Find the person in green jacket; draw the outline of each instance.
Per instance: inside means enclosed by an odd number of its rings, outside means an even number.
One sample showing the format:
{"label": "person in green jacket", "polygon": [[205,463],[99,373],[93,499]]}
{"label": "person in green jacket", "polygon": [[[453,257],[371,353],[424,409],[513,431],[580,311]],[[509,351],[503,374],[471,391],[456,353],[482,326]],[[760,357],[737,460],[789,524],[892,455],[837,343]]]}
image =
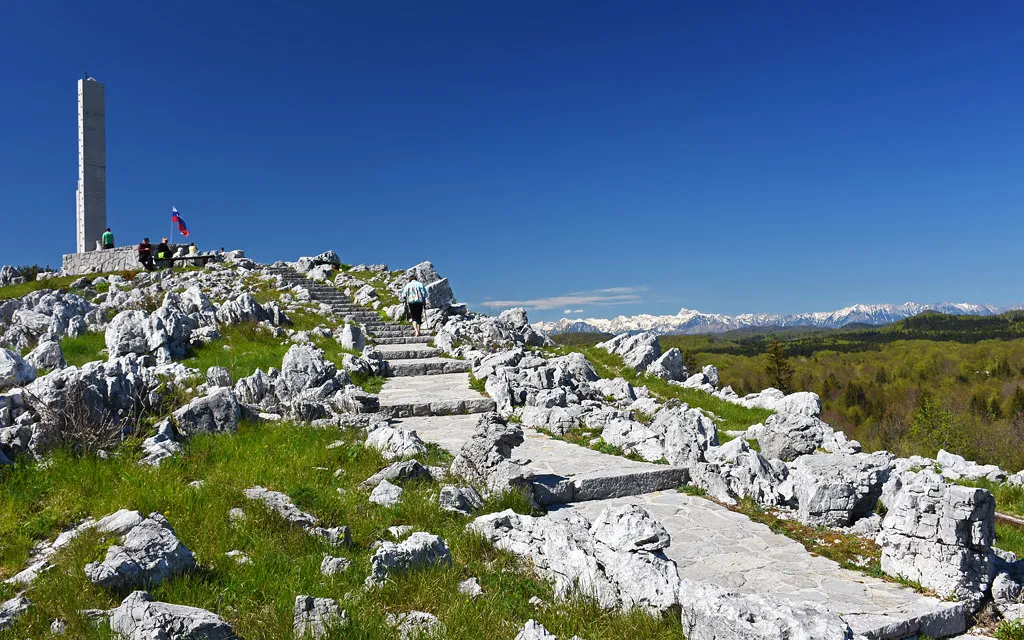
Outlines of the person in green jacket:
{"label": "person in green jacket", "polygon": [[114,236],[112,233],[110,228],[106,228],[105,232],[102,235],[101,241],[103,249],[114,249]]}

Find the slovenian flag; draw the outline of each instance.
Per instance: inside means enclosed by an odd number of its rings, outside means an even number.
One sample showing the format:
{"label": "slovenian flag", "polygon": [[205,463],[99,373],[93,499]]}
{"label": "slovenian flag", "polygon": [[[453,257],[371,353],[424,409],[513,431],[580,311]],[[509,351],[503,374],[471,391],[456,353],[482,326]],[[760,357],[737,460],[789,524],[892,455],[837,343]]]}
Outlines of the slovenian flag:
{"label": "slovenian flag", "polygon": [[177,208],[172,207],[172,223],[176,223],[179,231],[183,236],[188,237],[189,233],[185,222],[180,216],[176,209]]}

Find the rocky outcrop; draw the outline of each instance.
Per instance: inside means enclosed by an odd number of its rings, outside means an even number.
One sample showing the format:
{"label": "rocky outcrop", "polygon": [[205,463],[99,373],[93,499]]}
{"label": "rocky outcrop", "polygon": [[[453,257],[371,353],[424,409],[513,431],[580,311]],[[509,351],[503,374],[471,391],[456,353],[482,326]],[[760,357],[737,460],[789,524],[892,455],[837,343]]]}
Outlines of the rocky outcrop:
{"label": "rocky outcrop", "polygon": [[471,487],[459,487],[452,485],[445,485],[441,490],[439,497],[439,504],[442,510],[468,515],[484,506],[484,501],[477,491]]}
{"label": "rocky outcrop", "polygon": [[595,346],[616,355],[621,357],[625,365],[630,367],[639,373],[645,372],[662,354],[661,348],[656,335],[649,332],[644,332],[637,334],[620,334],[607,341],[599,343]]}
{"label": "rocky outcrop", "polygon": [[761,408],[780,413],[817,417],[821,411],[821,402],[819,396],[812,392],[797,392],[787,395],[783,392],[774,388],[767,388],[760,392],[731,400],[737,404],[748,407]]}
{"label": "rocky outcrop", "polygon": [[892,469],[892,454],[882,453],[874,454],[826,454],[803,456],[790,465],[789,480],[796,503],[798,519],[806,524],[833,527],[848,527],[861,518],[871,515],[882,493],[882,488]]}
{"label": "rocky outcrop", "polygon": [[473,435],[463,446],[451,465],[451,473],[481,488],[483,495],[496,494],[515,489],[529,487],[533,475],[521,464],[512,460],[511,453],[514,448],[522,444],[524,440],[523,430],[518,426],[506,423],[495,413],[487,413],[480,417]]}
{"label": "rocky outcrop", "polygon": [[151,513],[148,517],[128,531],[122,544],[109,547],[104,561],[86,564],[85,573],[91,582],[106,588],[120,590],[156,586],[169,577],[193,570],[197,564],[192,554],[179,540],[168,522],[161,514]]}
{"label": "rocky outcrop", "polygon": [[0,349],[0,391],[14,387],[24,386],[35,380],[37,373],[35,367],[18,354],[7,349]]}
{"label": "rocky outcrop", "polygon": [[977,605],[988,589],[994,573],[994,557],[992,551],[994,536],[994,499],[987,490],[946,484],[932,471],[927,469],[917,473],[910,472],[903,474],[900,480],[902,486],[890,504],[876,541],[882,548],[881,567],[888,574],[913,580],[945,597],[954,597]]}
{"label": "rocky outcrop", "polygon": [[28,610],[31,604],[29,600],[22,595],[18,595],[6,601],[0,603],[0,632],[9,627],[23,614]]}
{"label": "rocky outcrop", "polygon": [[665,352],[647,367],[646,372],[650,375],[667,380],[679,381],[684,380],[688,377],[688,372],[683,360],[681,351],[677,348],[672,348]]}
{"label": "rocky outcrop", "polygon": [[67,364],[60,346],[58,342],[48,340],[42,342],[25,357],[25,360],[37,370],[45,370],[50,371],[65,368]]}
{"label": "rocky outcrop", "polygon": [[367,586],[375,586],[397,573],[404,573],[412,570],[439,564],[451,565],[451,555],[444,541],[438,536],[424,532],[414,532],[405,540],[399,543],[384,540],[371,557],[371,572],[366,581]]}
{"label": "rocky outcrop", "polygon": [[371,492],[369,497],[369,501],[378,505],[388,507],[394,506],[400,502],[403,492],[402,488],[392,484],[387,480],[383,478]]}
{"label": "rocky outcrop", "polygon": [[125,640],[233,640],[237,638],[231,626],[224,619],[209,611],[198,608],[156,601],[145,591],[135,591],[125,598],[118,607],[112,610],[110,617],[111,630]]}
{"label": "rocky outcrop", "polygon": [[386,623],[397,631],[399,640],[412,640],[439,637],[446,631],[444,624],[435,616],[429,613],[420,611],[410,611],[397,614],[387,614]]}
{"label": "rocky outcrop", "polygon": [[663,612],[678,606],[680,581],[674,563],[662,554],[670,541],[667,531],[642,508],[635,505],[626,505],[614,510],[606,509],[599,514],[592,525],[574,512],[558,516],[533,517],[520,515],[510,510],[479,517],[467,527],[482,535],[496,546],[529,559],[540,576],[553,581],[556,597],[565,598],[578,594],[593,597],[602,608],[638,608],[652,612]]}
{"label": "rocky outcrop", "polygon": [[821,447],[826,437],[832,434],[833,430],[830,426],[814,417],[796,414],[774,414],[767,419],[761,428],[747,432],[757,438],[762,453],[768,458],[777,458],[787,462],[792,461],[803,455],[811,454]]}
{"label": "rocky outcrop", "polygon": [[243,492],[248,499],[262,502],[267,509],[277,514],[286,521],[305,530],[308,534],[322,539],[333,545],[337,546],[351,544],[351,535],[347,526],[339,526],[327,528],[320,526],[318,518],[311,514],[301,511],[286,494],[270,490],[260,486],[255,486],[247,489]]}

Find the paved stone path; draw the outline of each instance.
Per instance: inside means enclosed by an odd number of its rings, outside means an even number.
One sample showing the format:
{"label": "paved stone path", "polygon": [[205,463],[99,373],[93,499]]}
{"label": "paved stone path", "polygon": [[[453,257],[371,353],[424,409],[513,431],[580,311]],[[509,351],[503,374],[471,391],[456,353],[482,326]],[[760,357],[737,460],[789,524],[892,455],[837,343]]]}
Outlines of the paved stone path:
{"label": "paved stone path", "polygon": [[[657,490],[677,487],[687,479],[686,471],[680,468],[630,460],[623,457],[609,455],[552,438],[524,426],[525,443],[514,450],[515,457],[529,461],[528,468],[535,473],[539,492],[538,501],[545,505],[639,494]],[[455,454],[472,435],[479,417],[471,415],[454,415],[446,417],[415,417],[399,420],[400,426],[415,430],[424,441],[434,442]]]}
{"label": "paved stone path", "polygon": [[[686,478],[685,470],[663,465],[632,461],[554,439],[525,427],[526,442],[514,451],[537,476],[538,496],[555,518],[572,510],[592,519],[603,509],[629,503],[641,504],[667,527],[673,541],[666,554],[676,561],[680,577],[714,583],[736,591],[768,594],[796,603],[812,600],[843,616],[856,632],[872,639],[904,638],[921,632],[936,637],[962,632],[966,622],[962,606],[925,597],[905,587],[843,569],[832,561],[810,554],[803,546],[713,502],[674,491]],[[354,305],[335,288],[313,283],[290,270],[281,270],[285,282],[307,286],[313,297],[330,305],[339,314],[351,316],[363,325],[389,364],[392,374],[379,394],[381,410],[397,418],[401,426],[416,430],[423,440],[436,443],[455,454],[472,434],[480,413],[494,409],[494,402],[469,388],[468,362],[446,358],[430,345],[431,336],[414,337],[409,326],[383,321],[377,313]]]}
{"label": "paved stone path", "polygon": [[738,592],[770,594],[788,601],[814,601],[843,616],[856,633],[872,638],[901,638],[919,633],[937,636],[963,631],[964,606],[923,596],[905,587],[842,568],[835,562],[809,553],[802,545],[714,502],[673,491],[663,491],[642,495],[584,502],[552,508],[549,513],[575,511],[592,520],[605,508],[631,504],[640,504],[665,526],[673,539],[665,554],[676,561],[681,578],[716,584]]}

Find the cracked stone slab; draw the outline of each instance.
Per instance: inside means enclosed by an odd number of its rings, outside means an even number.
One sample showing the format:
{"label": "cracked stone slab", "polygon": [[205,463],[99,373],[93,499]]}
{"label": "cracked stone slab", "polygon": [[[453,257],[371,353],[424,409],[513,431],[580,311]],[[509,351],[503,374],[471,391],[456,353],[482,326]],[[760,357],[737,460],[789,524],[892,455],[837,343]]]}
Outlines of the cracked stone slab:
{"label": "cracked stone slab", "polygon": [[802,545],[711,501],[673,491],[661,491],[642,495],[593,501],[552,507],[551,513],[579,513],[592,521],[603,509],[628,504],[640,504],[665,526],[671,537],[671,544],[665,551],[667,556],[676,561],[680,578],[713,584],[741,593],[769,594],[789,603],[814,602],[843,617],[855,633],[873,639],[901,638],[919,633],[935,637],[944,637],[963,632],[967,626],[965,605],[924,596],[908,588],[842,568],[835,562],[809,553]]}
{"label": "cracked stone slab", "polygon": [[[513,457],[530,461],[526,468],[535,474],[535,498],[542,504],[583,501],[645,493],[680,486],[687,478],[687,471],[682,468],[630,460],[623,457],[606,454],[551,438],[530,428],[524,427],[525,443],[513,450]],[[403,428],[416,430],[424,441],[436,443],[456,455],[474,432],[479,417],[471,415],[404,418],[396,422]]]}

